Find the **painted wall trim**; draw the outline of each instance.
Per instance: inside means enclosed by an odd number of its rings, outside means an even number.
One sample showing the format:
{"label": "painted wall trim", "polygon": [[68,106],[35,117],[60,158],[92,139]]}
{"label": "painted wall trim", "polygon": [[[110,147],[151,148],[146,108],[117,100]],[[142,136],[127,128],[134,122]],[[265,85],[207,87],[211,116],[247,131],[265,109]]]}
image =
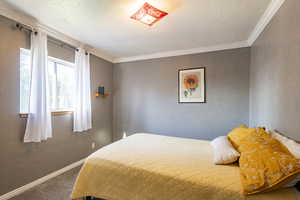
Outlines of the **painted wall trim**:
{"label": "painted wall trim", "polygon": [[23,193],[28,190],[49,180],[66,172],[74,168],[79,166],[84,163],[85,159],[83,159],[81,160],[76,162],[61,169],[57,171],[51,173],[30,183],[23,186],[12,191],[1,196],[0,195],[0,200],[7,200],[20,194]]}
{"label": "painted wall trim", "polygon": [[88,45],[84,45],[80,42],[48,26],[42,24],[32,17],[13,9],[6,3],[0,0],[0,14],[6,17],[24,24],[33,27],[39,27],[46,31],[50,36],[54,37],[72,45],[77,46],[84,46],[93,54],[108,61],[113,63],[117,63],[135,61],[166,57],[185,55],[201,53],[217,51],[222,50],[232,49],[252,46],[253,44],[286,0],[272,0],[258,22],[246,41],[234,42],[235,43],[217,45],[213,46],[203,47],[191,49],[171,51],[154,53],[155,54],[147,54],[138,56],[114,58],[113,56],[108,55],[102,51],[98,49]]}
{"label": "painted wall trim", "polygon": [[145,60],[157,58],[170,57],[176,56],[187,55],[202,53],[217,51],[231,49],[241,48],[245,47],[249,47],[248,42],[246,41],[242,41],[238,42],[232,43],[205,47],[197,48],[182,50],[172,51],[162,52],[151,54],[137,56],[129,57],[123,57],[115,59],[114,60],[113,62],[116,63],[128,62],[132,61]]}
{"label": "painted wall trim", "polygon": [[223,50],[232,49],[246,47],[251,47],[256,40],[266,27],[272,19],[283,4],[286,0],[272,0],[268,6],[264,13],[261,17],[247,40],[248,41],[244,41],[233,43],[207,47],[184,50],[183,50],[164,52],[157,53],[137,56],[131,57],[123,57],[114,59],[113,62],[116,63],[129,62],[134,61],[151,59],[158,58],[176,56],[201,53]]}
{"label": "painted wall trim", "polygon": [[286,1],[284,0],[272,0],[268,6],[264,13],[261,17],[254,29],[251,33],[248,39],[248,42],[249,46],[252,46],[253,44],[257,39],[269,23],[272,19],[283,4]]}
{"label": "painted wall trim", "polygon": [[92,46],[84,44],[81,42],[65,34],[60,32],[53,28],[49,26],[45,25],[41,23],[36,19],[11,7],[11,6],[6,3],[2,1],[0,1],[0,15],[13,20],[15,21],[34,28],[39,28],[43,30],[49,35],[60,40],[76,47],[84,46],[89,52],[101,58],[110,62],[113,62],[113,57]]}

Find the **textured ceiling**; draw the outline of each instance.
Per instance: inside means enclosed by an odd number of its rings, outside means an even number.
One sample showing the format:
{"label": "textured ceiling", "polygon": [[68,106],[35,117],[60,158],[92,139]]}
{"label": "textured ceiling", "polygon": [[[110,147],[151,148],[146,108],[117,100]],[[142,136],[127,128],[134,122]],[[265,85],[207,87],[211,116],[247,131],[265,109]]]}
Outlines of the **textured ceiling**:
{"label": "textured ceiling", "polygon": [[158,7],[168,11],[169,15],[151,27],[144,25],[129,18],[130,12],[133,12],[132,6],[137,0],[38,0],[4,0],[17,9],[37,19],[42,23],[54,28],[61,32],[81,41],[93,46],[114,57],[129,57],[160,52],[182,50],[227,44],[243,41],[247,40],[251,32],[266,9],[271,0],[159,0],[148,0]]}

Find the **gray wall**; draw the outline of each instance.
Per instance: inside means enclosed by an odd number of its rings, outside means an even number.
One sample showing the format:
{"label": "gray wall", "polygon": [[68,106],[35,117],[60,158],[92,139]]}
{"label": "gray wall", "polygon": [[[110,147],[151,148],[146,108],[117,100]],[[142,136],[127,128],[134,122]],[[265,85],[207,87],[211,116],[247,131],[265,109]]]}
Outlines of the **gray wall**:
{"label": "gray wall", "polygon": [[270,128],[276,129],[293,138],[300,140],[300,125],[299,121],[300,117],[300,94],[299,90],[300,82],[300,28],[299,24],[300,14],[300,1],[291,0],[287,0],[276,15],[271,22],[260,36],[253,46],[251,51],[252,57],[251,57],[250,114],[250,124],[253,126],[261,125]]}
{"label": "gray wall", "polygon": [[[114,139],[120,139],[124,131],[129,135],[138,132],[147,132],[166,135],[193,138],[210,139],[221,135],[225,135],[234,127],[238,125],[244,124],[248,125],[249,119],[249,78],[250,48],[237,49],[192,55],[164,58],[116,64],[114,66],[114,131]],[[178,104],[177,92],[178,82],[178,69],[185,68],[192,68],[194,67],[206,67],[207,103],[203,104]]]}
{"label": "gray wall", "polygon": [[[23,32],[11,29],[14,23],[0,16],[0,116],[0,158],[1,162],[0,179],[0,195],[8,192],[19,187],[79,160],[84,158],[92,152],[91,143],[96,142],[96,150],[112,141],[112,98],[111,96],[106,99],[92,99],[93,121],[93,129],[85,134],[76,134],[72,132],[72,115],[57,116],[53,116],[53,138],[41,143],[35,144],[24,144],[22,140],[25,130],[26,119],[19,119],[19,48],[29,48],[29,35]],[[112,64],[94,56],[91,56],[91,82],[93,93],[99,85],[105,85],[109,91],[112,89],[112,81],[113,69]],[[63,48],[53,44],[49,44],[49,53],[51,56],[63,58],[70,61],[74,60],[74,51]]]}
{"label": "gray wall", "polygon": [[[26,120],[18,118],[19,106],[19,48],[29,48],[29,35],[12,29],[12,22],[0,16],[0,114],[0,157],[1,161],[0,180],[0,195],[5,193],[87,156],[92,152],[91,143],[95,141],[98,148],[111,142],[113,129],[115,140],[121,138],[123,133],[149,132],[166,135],[205,139],[211,139],[219,135],[224,135],[235,126],[248,123],[250,119],[250,126],[265,126],[276,129],[300,141],[300,108],[299,104],[300,100],[299,88],[300,82],[300,31],[298,19],[300,18],[300,1],[287,0],[283,6],[254,44],[252,48],[246,48],[191,55],[116,64],[114,65],[94,56],[91,57],[91,64],[92,88],[94,93],[98,85],[105,85],[110,91],[114,83],[113,93],[114,99],[112,104],[112,95],[106,99],[92,99],[94,129],[86,134],[72,134],[72,115],[53,116],[54,138],[39,144],[23,144],[22,140]],[[177,104],[177,73],[179,68],[206,66],[207,82],[207,104]],[[74,52],[65,48],[61,48],[54,44],[49,43],[49,55],[70,61],[74,61]]]}

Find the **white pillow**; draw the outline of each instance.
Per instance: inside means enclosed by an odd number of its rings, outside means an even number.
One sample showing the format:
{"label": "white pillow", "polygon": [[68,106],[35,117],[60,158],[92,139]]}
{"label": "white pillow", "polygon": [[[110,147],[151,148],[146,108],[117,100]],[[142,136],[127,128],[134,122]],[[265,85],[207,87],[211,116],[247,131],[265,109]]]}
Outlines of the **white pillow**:
{"label": "white pillow", "polygon": [[228,136],[221,136],[216,138],[212,141],[209,143],[211,144],[213,148],[214,162],[216,164],[229,164],[234,162],[238,159],[240,155],[239,152],[237,152],[231,144],[227,137]]}
{"label": "white pillow", "polygon": [[279,133],[275,130],[271,131],[270,132],[271,136],[281,142],[290,152],[293,156],[299,159],[300,159],[300,144],[291,139],[290,139],[287,137]]}

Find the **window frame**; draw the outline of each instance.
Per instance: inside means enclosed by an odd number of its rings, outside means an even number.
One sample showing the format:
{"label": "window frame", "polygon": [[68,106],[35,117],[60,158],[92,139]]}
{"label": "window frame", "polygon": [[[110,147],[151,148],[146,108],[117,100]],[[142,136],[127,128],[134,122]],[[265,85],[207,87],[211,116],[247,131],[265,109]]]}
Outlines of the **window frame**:
{"label": "window frame", "polygon": [[[67,67],[69,67],[75,69],[75,63],[74,63],[57,58],[49,56],[48,55],[47,62],[53,62],[55,66],[55,68],[57,68],[57,64],[63,65]],[[72,109],[67,108],[65,109],[57,109],[51,110],[52,115],[55,116],[60,115],[73,114],[74,108]],[[24,54],[28,56],[30,56],[31,52],[31,50],[23,48],[20,48],[20,54]],[[19,116],[22,118],[26,118],[28,117],[28,113],[21,113],[19,108]],[[20,64],[22,63],[20,62],[19,62]]]}

